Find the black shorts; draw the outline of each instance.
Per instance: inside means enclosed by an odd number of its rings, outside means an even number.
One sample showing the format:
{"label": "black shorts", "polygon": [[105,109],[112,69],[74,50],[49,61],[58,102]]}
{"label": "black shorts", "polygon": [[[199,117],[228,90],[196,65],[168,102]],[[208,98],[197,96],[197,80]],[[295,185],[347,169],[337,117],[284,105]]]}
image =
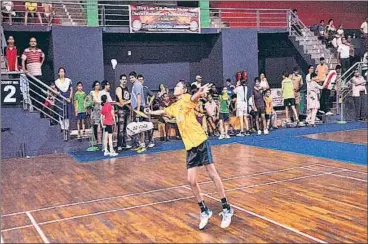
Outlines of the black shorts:
{"label": "black shorts", "polygon": [[106,132],[110,134],[114,133],[113,132],[113,126],[111,125],[106,125],[105,130],[104,128],[105,132]]}
{"label": "black shorts", "polygon": [[284,106],[287,107],[295,106],[296,102],[295,98],[290,98],[288,99],[284,99]]}
{"label": "black shorts", "polygon": [[230,120],[230,118],[229,113],[220,113],[219,115],[219,119],[224,121],[225,122],[229,122]]}
{"label": "black shorts", "polygon": [[270,120],[272,116],[272,114],[265,114],[265,116],[266,120]]}
{"label": "black shorts", "polygon": [[263,107],[259,107],[261,108],[257,108],[256,115],[261,116],[263,114],[265,114],[265,108]]}
{"label": "black shorts", "polygon": [[197,147],[195,147],[187,151],[187,160],[186,158],[187,164],[187,169],[195,167],[199,167],[205,165],[207,165],[213,163],[213,161],[211,149],[208,140],[206,140],[201,144]]}

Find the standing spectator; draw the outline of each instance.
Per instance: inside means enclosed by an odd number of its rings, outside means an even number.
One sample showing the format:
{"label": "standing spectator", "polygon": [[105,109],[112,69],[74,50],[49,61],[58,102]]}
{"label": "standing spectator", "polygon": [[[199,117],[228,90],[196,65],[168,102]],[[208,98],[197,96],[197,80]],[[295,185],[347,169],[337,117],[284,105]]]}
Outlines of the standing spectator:
{"label": "standing spectator", "polygon": [[307,84],[307,107],[308,111],[307,115],[306,122],[307,123],[314,127],[316,118],[317,112],[320,107],[319,98],[320,90],[324,87],[318,84],[318,78],[316,73],[311,73],[310,76],[310,80]]}
{"label": "standing spectator", "polygon": [[112,103],[113,101],[110,93],[111,87],[111,83],[109,81],[105,80],[103,80],[101,84],[102,89],[100,93],[100,100],[103,95],[106,95],[107,97],[107,102]]}
{"label": "standing spectator", "polygon": [[293,83],[295,100],[295,107],[298,115],[299,117],[300,111],[299,112],[300,107],[300,103],[301,97],[300,92],[303,86],[303,79],[301,75],[299,73],[299,69],[298,67],[294,67],[292,76],[291,77]]}
{"label": "standing spectator", "polygon": [[94,81],[92,86],[92,90],[89,95],[91,96],[93,104],[93,107],[91,115],[91,122],[93,125],[93,131],[95,142],[97,142],[97,144],[101,144],[102,142],[101,138],[97,135],[101,130],[101,126],[100,120],[101,118],[100,113],[101,107],[100,82],[98,81]]}
{"label": "standing spectator", "polygon": [[156,93],[156,98],[160,100],[162,99],[160,98],[162,98],[164,94],[169,94],[169,89],[164,86],[164,84],[160,84],[159,86],[159,90],[157,94]]}
{"label": "standing spectator", "polygon": [[210,130],[216,135],[214,136],[219,136],[219,133],[218,133],[216,124],[218,120],[218,106],[216,102],[214,100],[212,95],[210,94],[208,94],[207,99],[207,103],[206,101],[205,106],[207,117],[207,121],[210,127]]}
{"label": "standing spectator", "polygon": [[192,88],[193,85],[197,88],[199,89],[201,86],[202,81],[202,77],[199,75],[197,75],[195,79],[196,79],[195,82],[194,81],[191,85]]}
{"label": "standing spectator", "polygon": [[120,77],[120,84],[116,89],[116,99],[117,103],[116,103],[118,110],[118,139],[117,143],[118,151],[120,151],[124,149],[129,149],[132,147],[129,145],[127,145],[127,126],[129,122],[129,117],[131,112],[130,105],[131,101],[131,96],[128,89],[127,84],[127,77],[124,73]]}
{"label": "standing spectator", "polygon": [[363,37],[366,38],[367,38],[368,34],[368,16],[365,21],[361,24],[360,29],[361,32]]}
{"label": "standing spectator", "polygon": [[235,87],[242,85],[241,84],[242,77],[242,73],[241,72],[237,72],[235,75]]}
{"label": "standing spectator", "polygon": [[261,73],[259,79],[260,77],[260,87],[263,92],[269,89],[270,88],[269,85],[267,78],[266,78],[264,73]]}
{"label": "standing spectator", "polygon": [[16,14],[14,10],[14,5],[12,1],[2,1],[1,4],[1,11],[3,14],[7,14],[8,16],[9,21],[9,25],[12,25],[12,16],[16,16]]}
{"label": "standing spectator", "polygon": [[[60,95],[61,95],[67,99],[65,107],[64,108],[62,104],[59,104],[59,107],[64,109],[64,120],[60,119],[61,130],[64,131],[64,130],[69,131],[69,127],[70,123],[69,120],[72,114],[72,104],[73,92],[72,81],[68,78],[66,78],[66,72],[64,68],[60,67],[58,71],[58,75],[59,77],[55,82],[56,87],[60,93]],[[60,114],[62,114],[62,111],[60,111]]]}
{"label": "standing spectator", "polygon": [[265,94],[264,98],[265,104],[265,111],[266,127],[264,127],[268,130],[272,128],[277,128],[276,123],[276,112],[274,111],[271,94],[271,90],[269,89],[268,89],[263,93]]}
{"label": "standing spectator", "polygon": [[228,130],[230,118],[229,110],[230,102],[231,97],[229,96],[227,87],[224,87],[222,91],[222,95],[219,96],[220,107],[219,111],[220,129],[221,134],[219,138],[220,139],[225,139],[223,138],[229,139],[230,137],[228,134]]}
{"label": "standing spectator", "polygon": [[252,107],[255,112],[256,116],[255,117],[256,123],[256,127],[258,132],[258,136],[262,134],[261,127],[259,123],[260,118],[261,119],[263,124],[262,129],[264,130],[264,134],[268,134],[269,132],[267,128],[265,114],[265,103],[264,99],[263,92],[261,89],[260,82],[258,79],[255,84],[255,89],[254,87],[252,98],[253,102],[253,106]]}
{"label": "standing spectator", "polygon": [[211,95],[213,99],[213,100],[217,102],[218,100],[219,95],[217,89],[215,85],[213,84],[211,87],[211,91],[210,89],[209,94],[211,94]]}
{"label": "standing spectator", "polygon": [[[249,135],[248,132],[249,128],[248,123],[248,101],[249,99],[248,94],[248,90],[246,82],[246,80],[241,80],[241,85],[236,87],[234,91],[236,95],[236,116],[239,118],[240,122],[240,130],[239,134],[236,135],[239,136]],[[245,122],[245,126],[244,128],[244,124]]]}
{"label": "standing spectator", "polygon": [[[103,146],[104,156],[117,156],[118,154],[114,151],[113,144],[113,137],[112,139],[113,133],[113,128],[114,124],[116,124],[114,111],[113,107],[109,101],[108,103],[108,98],[106,95],[102,95],[101,100],[101,107],[102,105],[101,113],[101,117],[102,125],[105,131],[103,141],[104,141]],[[109,151],[108,148],[108,144],[109,146]]]}
{"label": "standing spectator", "polygon": [[[135,111],[143,112],[146,104],[145,101],[143,88],[142,83],[138,81],[136,72],[134,71],[129,74],[129,77],[130,81],[133,85],[131,95],[131,99],[132,111],[137,110]],[[144,133],[140,133],[142,134],[132,136],[133,144],[133,150],[135,150],[139,153],[146,151],[146,149],[144,137]],[[135,122],[142,122],[143,118],[139,116],[134,112],[133,111],[132,117],[133,117],[132,121]],[[138,143],[138,137],[138,135],[140,139]]]}
{"label": "standing spectator", "polygon": [[[37,48],[37,43],[36,38],[32,37],[30,40],[29,47],[25,49],[22,55],[22,67],[23,71],[26,71],[37,79],[42,81],[42,66],[45,60],[45,56],[41,49]],[[40,92],[40,89],[32,83],[30,85],[30,95],[33,100],[32,102],[36,108],[41,109],[40,103],[41,104],[45,101],[39,96]]]}
{"label": "standing spectator", "polygon": [[286,117],[287,121],[290,121],[289,110],[291,108],[293,112],[295,120],[295,121],[299,122],[297,113],[295,107],[295,99],[293,81],[288,77],[290,76],[288,72],[284,72],[283,74],[282,89],[282,94],[284,102]]}
{"label": "standing spectator", "polygon": [[24,24],[27,25],[28,21],[28,15],[31,15],[32,18],[35,17],[36,12],[39,20],[39,22],[42,26],[42,18],[41,16],[39,7],[37,2],[31,2],[27,1],[26,3],[25,1],[25,20]]}
{"label": "standing spectator", "polygon": [[[152,104],[155,98],[155,96],[153,92],[146,86],[144,86],[144,79],[143,75],[138,75],[137,77],[138,81],[142,84],[143,90],[143,96],[146,100],[146,105],[143,107],[147,107],[151,109],[149,110],[152,110]],[[155,146],[153,139],[153,135],[154,131],[152,130],[145,132],[146,137],[144,137],[148,139],[148,147],[151,148]],[[150,121],[149,119],[145,119],[145,121]],[[143,109],[142,111],[144,111]]]}
{"label": "standing spectator", "polygon": [[[58,95],[57,89],[54,83],[52,82],[51,81],[50,88],[52,88],[47,91],[47,96],[44,105],[45,109],[44,107],[45,114],[46,112],[50,117],[50,126],[53,126],[57,124],[58,116],[55,112],[55,99]],[[54,112],[50,112],[53,111],[54,111]]]}
{"label": "standing spectator", "polygon": [[303,34],[301,29],[302,29],[300,25],[299,24],[300,21],[299,18],[297,11],[297,9],[293,9],[292,12],[291,21],[291,25],[296,32],[298,36],[302,36]]}
{"label": "standing spectator", "polygon": [[[166,141],[170,141],[170,132],[171,128],[174,128],[176,132],[176,139],[180,140],[180,135],[176,121],[176,119],[169,116],[165,114],[160,118],[161,122],[165,124],[165,139]],[[163,110],[173,104],[173,103],[170,99],[169,95],[165,93],[166,94],[163,94],[161,103],[160,104],[160,110]]]}
{"label": "standing spectator", "polygon": [[318,76],[317,77],[318,82],[322,85],[326,78],[328,71],[328,67],[325,63],[325,58],[323,57],[320,58],[320,63],[316,68],[316,72]]}
{"label": "standing spectator", "polygon": [[333,114],[330,110],[330,100],[331,90],[335,87],[336,83],[336,79],[339,72],[340,74],[341,66],[339,65],[337,65],[335,70],[331,70],[328,74],[324,83],[321,95],[320,104],[321,111],[322,111],[328,116],[333,115]]}
{"label": "standing spectator", "polygon": [[[83,86],[82,82],[78,82],[76,87],[76,91],[74,95],[74,108],[75,114],[77,118],[77,125],[78,135],[78,139],[82,139],[82,134],[85,135],[85,128],[86,110],[85,103],[87,94],[83,91]],[[80,128],[82,124],[82,132],[81,134],[81,132]]]}
{"label": "standing spectator", "polygon": [[[365,99],[363,97],[367,95],[367,91],[366,86],[367,82],[364,78],[363,75],[362,77],[357,69],[354,73],[354,77],[349,81],[352,85],[352,95],[354,100],[355,116],[355,120],[366,119],[364,118],[363,117],[363,113],[362,109],[364,109],[364,105],[363,103]],[[365,110],[364,113],[366,113]]]}
{"label": "standing spectator", "polygon": [[342,68],[342,74],[344,74],[350,67],[350,48],[351,50],[350,44],[349,46],[345,37],[343,37],[342,40],[342,44],[339,46],[337,51],[338,51],[340,59],[340,61]]}
{"label": "standing spectator", "polygon": [[19,71],[18,66],[17,49],[15,45],[14,44],[15,41],[13,36],[9,36],[7,42],[8,44],[5,50],[5,55],[7,62],[8,67],[8,71]]}

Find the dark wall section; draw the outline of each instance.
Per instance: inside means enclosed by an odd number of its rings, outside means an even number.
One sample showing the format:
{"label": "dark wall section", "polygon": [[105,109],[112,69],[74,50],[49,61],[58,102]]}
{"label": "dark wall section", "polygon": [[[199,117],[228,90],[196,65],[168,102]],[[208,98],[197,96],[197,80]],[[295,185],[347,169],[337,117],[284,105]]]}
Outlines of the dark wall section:
{"label": "dark wall section", "polygon": [[223,68],[223,79],[230,78],[235,81],[235,73],[238,71],[244,70],[248,72],[248,79],[254,79],[254,77],[258,76],[258,51],[257,30],[247,29],[222,29],[222,46]]}
{"label": "dark wall section", "polygon": [[[212,82],[220,84],[222,80],[221,38],[219,38],[219,34],[213,35],[164,34],[104,34],[104,51],[105,77],[109,79],[114,79],[117,84],[118,76],[122,73],[128,73],[133,70],[143,74],[146,78],[147,85],[152,89],[156,89],[160,83],[166,84],[172,89],[177,80],[182,79],[189,81],[194,81],[195,75],[202,74],[204,82]],[[117,59],[119,64],[115,74],[111,67],[111,59]]]}
{"label": "dark wall section", "polygon": [[259,72],[265,74],[271,87],[277,88],[281,86],[282,75],[283,71],[287,71],[291,73],[294,67],[297,66],[299,67],[303,76],[307,71],[307,66],[309,65],[297,51],[289,39],[287,33],[269,33],[265,34],[258,34],[259,58]]}
{"label": "dark wall section", "polygon": [[88,88],[91,86],[94,80],[102,80],[104,76],[102,36],[102,29],[89,27],[65,27],[57,26],[52,28],[52,43],[53,47],[54,71],[55,77],[57,77],[57,72],[59,67],[63,67],[67,70],[67,75],[75,83],[82,80]]}

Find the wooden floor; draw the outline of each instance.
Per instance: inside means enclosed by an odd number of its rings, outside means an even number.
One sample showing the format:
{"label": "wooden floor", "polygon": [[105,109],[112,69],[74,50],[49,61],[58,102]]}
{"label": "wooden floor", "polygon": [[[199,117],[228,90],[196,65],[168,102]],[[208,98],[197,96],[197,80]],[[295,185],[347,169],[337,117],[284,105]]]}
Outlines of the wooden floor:
{"label": "wooden floor", "polygon": [[[367,243],[367,167],[289,153],[235,144],[212,147],[213,154],[219,173],[223,179],[228,198],[235,210],[232,224],[226,231],[220,228],[220,217],[216,214],[222,210],[215,187],[209,180],[204,169],[200,170],[200,179],[205,201],[215,214],[204,231],[198,231],[199,209],[186,182],[185,151],[178,151],[107,160],[91,163],[77,163],[70,157],[64,154],[45,156],[29,159],[16,159],[4,161],[1,169],[2,173],[1,192],[2,225],[1,238],[5,243],[24,243],[55,242],[59,243],[102,242],[156,242],[203,243],[216,242],[237,243],[241,242],[256,243],[289,243],[340,242]],[[354,137],[358,131],[346,132],[346,138]]]}
{"label": "wooden floor", "polygon": [[366,130],[354,130],[350,131],[344,131],[329,133],[316,134],[305,136],[314,139],[326,140],[333,141],[344,142],[358,144],[363,144],[367,145],[368,131]]}

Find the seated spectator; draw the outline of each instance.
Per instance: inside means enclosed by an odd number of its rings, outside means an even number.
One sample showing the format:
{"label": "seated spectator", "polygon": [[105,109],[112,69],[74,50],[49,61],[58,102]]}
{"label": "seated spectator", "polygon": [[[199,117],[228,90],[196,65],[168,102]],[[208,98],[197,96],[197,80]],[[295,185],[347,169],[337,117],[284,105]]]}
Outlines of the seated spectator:
{"label": "seated spectator", "polygon": [[52,4],[50,3],[42,3],[43,13],[46,20],[48,24],[49,25],[53,24],[52,23],[53,18],[55,14],[54,13],[52,6]]}
{"label": "seated spectator", "polygon": [[165,94],[169,94],[169,89],[164,86],[164,84],[160,84],[159,86],[159,90],[156,95],[156,97],[159,101],[162,100],[163,95]]}
{"label": "seated spectator", "polygon": [[15,45],[14,44],[15,41],[13,36],[9,36],[8,40],[7,41],[8,44],[5,50],[5,57],[7,61],[8,72],[9,71],[19,71],[18,66],[17,49]]}
{"label": "seated spectator", "polygon": [[218,106],[216,102],[214,100],[212,95],[210,94],[208,94],[207,101],[205,104],[206,113],[207,117],[207,121],[209,126],[210,131],[209,132],[210,134],[214,133],[215,135],[216,136],[220,136],[219,135],[216,124],[217,124],[218,120]]}
{"label": "seated spectator", "polygon": [[363,104],[365,100],[364,98],[367,94],[367,90],[366,86],[367,82],[364,78],[363,75],[362,77],[357,69],[354,73],[354,77],[350,80],[350,82],[352,86],[352,95],[354,100],[355,114],[355,120],[362,120],[367,119],[362,117],[367,116],[363,114],[365,113],[364,108],[364,104]]}
{"label": "seated spectator", "polygon": [[336,33],[336,29],[334,25],[334,21],[335,20],[331,19],[328,21],[328,25],[326,26],[325,33],[325,38],[327,47],[331,46],[333,44],[331,43],[334,38]]}
{"label": "seated spectator", "polygon": [[340,24],[338,29],[337,30],[337,31],[333,40],[332,39],[332,44],[335,48],[339,48],[337,47],[342,44],[342,39],[344,36],[344,31],[341,24]]}
{"label": "seated spectator", "polygon": [[196,79],[195,82],[194,81],[191,85],[191,87],[195,86],[196,88],[200,88],[201,87],[202,77],[199,75],[197,75],[195,79]]}
{"label": "seated spectator", "polygon": [[324,20],[321,20],[319,25],[318,26],[318,38],[320,41],[321,39],[324,44],[325,39],[324,41],[325,37],[324,39],[325,25]]}
{"label": "seated spectator", "polygon": [[362,34],[363,39],[364,38],[367,38],[368,36],[368,16],[365,21],[361,24],[360,30]]}
{"label": "seated spectator", "polygon": [[9,23],[9,25],[12,25],[12,16],[16,16],[16,14],[14,10],[14,5],[12,1],[2,1],[1,6],[1,12],[4,14],[2,15],[6,14],[8,15]]}
{"label": "seated spectator", "polygon": [[28,15],[31,15],[32,18],[35,17],[36,12],[39,20],[39,22],[42,26],[42,18],[41,16],[39,7],[37,2],[27,2],[29,1],[25,2],[25,20],[24,24],[27,25],[28,21]]}
{"label": "seated spectator", "polygon": [[[170,134],[171,128],[174,128],[176,132],[176,138],[180,140],[180,136],[177,124],[176,123],[176,119],[168,116],[166,115],[165,115],[160,118],[160,122],[164,123],[165,125],[165,140],[168,141],[170,140]],[[162,95],[162,100],[160,103],[160,109],[162,110],[167,107],[168,107],[173,103],[170,99],[169,95],[166,93]]]}
{"label": "seated spectator", "polygon": [[267,80],[267,78],[266,78],[264,73],[261,73],[259,79],[260,77],[260,87],[262,91],[265,91],[269,89],[269,84]]}

